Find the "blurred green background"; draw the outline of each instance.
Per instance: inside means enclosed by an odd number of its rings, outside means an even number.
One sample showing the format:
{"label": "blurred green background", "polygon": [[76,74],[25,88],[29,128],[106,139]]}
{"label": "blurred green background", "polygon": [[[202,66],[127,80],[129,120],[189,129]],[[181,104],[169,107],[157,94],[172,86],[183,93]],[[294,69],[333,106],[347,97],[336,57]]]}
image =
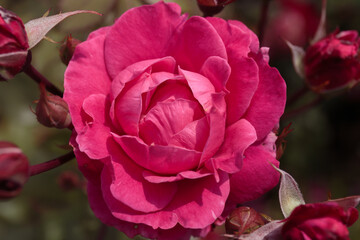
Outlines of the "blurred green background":
{"label": "blurred green background", "polygon": [[[287,138],[287,147],[284,155],[280,160],[282,168],[290,173],[298,181],[307,202],[325,201],[330,191],[333,199],[353,195],[360,195],[360,87],[339,94],[326,97],[322,102],[311,109],[296,116],[281,120],[280,129],[291,123],[294,130]],[[0,202],[0,240],[15,240],[19,239],[38,240],[97,239],[102,224],[95,218],[88,205],[84,187],[66,191],[59,186],[59,180],[63,171],[70,171],[84,183],[81,173],[77,170],[76,161],[74,160],[54,170],[32,177],[19,197],[8,201]],[[61,155],[67,152],[66,147],[71,131],[51,129],[39,125],[29,107],[34,107],[33,101],[39,98],[38,86],[24,74],[19,74],[15,79],[0,83],[0,139],[16,143],[30,159],[31,164],[43,162]],[[24,22],[40,17],[50,8],[50,14],[80,9],[94,10],[104,14],[103,17],[89,14],[70,17],[50,32],[48,36],[56,41],[62,41],[67,34],[84,41],[88,34],[99,27],[112,24],[114,20],[129,8],[140,5],[140,0],[2,0],[0,4],[18,14]],[[320,13],[320,0],[293,0],[301,4],[310,4],[313,11],[312,16],[304,16],[308,23],[302,22],[296,10],[286,8],[277,0],[271,0],[263,46],[270,46],[271,65],[278,68],[288,86],[288,96],[292,95],[304,86],[303,80],[297,76],[292,66],[290,51],[284,46],[283,38],[288,37],[296,44],[307,45],[312,32]],[[59,45],[44,40],[33,49],[33,65],[51,81],[62,89],[64,71],[66,67],[61,63],[58,54]],[[345,30],[351,29],[360,30],[360,2],[356,0],[328,0],[328,33],[336,29]],[[256,32],[260,16],[261,0],[237,0],[226,8],[218,16],[228,19],[236,19],[242,21]],[[273,189],[269,194],[250,204],[273,218],[282,218],[278,202],[277,189]],[[201,15],[194,0],[178,0],[183,10],[191,15]],[[290,111],[314,99],[315,94],[309,92],[293,106],[288,106],[287,110]],[[108,228],[105,239],[128,239],[123,235],[112,228]],[[360,220],[350,230],[352,239],[360,239]],[[287,18],[284,13],[296,13]]]}

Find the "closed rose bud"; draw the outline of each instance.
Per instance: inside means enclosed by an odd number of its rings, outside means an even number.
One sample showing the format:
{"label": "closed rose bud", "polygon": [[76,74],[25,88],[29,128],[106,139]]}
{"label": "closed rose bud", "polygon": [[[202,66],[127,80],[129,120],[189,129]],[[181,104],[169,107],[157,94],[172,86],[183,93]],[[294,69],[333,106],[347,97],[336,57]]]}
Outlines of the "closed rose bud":
{"label": "closed rose bud", "polygon": [[359,51],[360,39],[357,31],[339,31],[337,30],[312,45],[307,49],[304,60],[305,68],[305,73],[307,84],[315,91],[321,93],[333,90],[337,90],[348,86],[350,87],[359,82],[360,76],[360,66]]}
{"label": "closed rose bud", "polygon": [[12,78],[13,76],[21,71],[26,61],[27,57],[27,49],[29,48],[27,36],[22,20],[12,12],[0,7],[0,80],[7,80]]}
{"label": "closed rose bud", "polygon": [[37,120],[43,125],[49,127],[53,127],[61,129],[64,128],[68,128],[71,124],[71,116],[70,118],[68,107],[65,101],[61,97],[54,95],[48,95],[45,89],[45,86],[41,84],[40,87],[41,94],[36,108],[36,112]]}
{"label": "closed rose bud", "polygon": [[234,1],[235,0],[197,0],[198,5],[200,9],[204,14],[205,18],[207,16],[212,16],[220,12],[221,12],[225,5],[226,5]]}
{"label": "closed rose bud", "polygon": [[29,177],[29,163],[27,158],[17,146],[8,142],[0,141],[0,199],[5,199],[17,196],[21,191],[23,186],[27,181]]}
{"label": "closed rose bud", "polygon": [[264,216],[260,214],[250,207],[243,206],[234,210],[226,220],[225,226],[226,228],[226,232],[229,234],[233,234],[237,236],[239,236],[243,234],[248,234],[254,231],[269,222],[268,217],[265,218]]}
{"label": "closed rose bud", "polygon": [[81,41],[72,37],[70,34],[65,40],[61,46],[59,51],[62,62],[67,66],[72,57],[75,50],[75,48]]}

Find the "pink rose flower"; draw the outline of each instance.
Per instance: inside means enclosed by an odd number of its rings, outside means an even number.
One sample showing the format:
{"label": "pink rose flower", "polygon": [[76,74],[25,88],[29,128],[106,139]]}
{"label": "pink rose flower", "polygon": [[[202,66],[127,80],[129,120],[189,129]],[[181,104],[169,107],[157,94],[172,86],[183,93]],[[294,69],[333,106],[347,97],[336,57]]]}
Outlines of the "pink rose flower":
{"label": "pink rose flower", "polygon": [[25,63],[27,56],[27,49],[29,48],[27,35],[25,31],[24,25],[21,19],[13,13],[11,11],[7,10],[0,6],[0,80],[5,80],[9,79],[14,75],[20,72],[22,68]]}
{"label": "pink rose flower", "polygon": [[358,211],[352,207],[346,210],[341,206],[334,202],[328,202],[324,203],[318,203],[301,205],[294,209],[290,216],[284,221],[286,221],[282,229],[282,235],[285,240],[349,240],[349,236],[348,227],[352,225],[358,218]]}
{"label": "pink rose flower", "polygon": [[358,32],[353,30],[340,32],[337,30],[309,47],[306,52],[304,61],[305,65],[305,70],[306,80],[310,87],[316,91],[321,92],[342,88],[350,84],[355,81],[359,81],[360,77],[360,68],[359,49],[360,39],[358,35]]}
{"label": "pink rose flower", "polygon": [[255,199],[276,185],[280,176],[269,163],[277,164],[274,143],[276,138],[272,130],[276,127],[284,109],[286,87],[284,81],[276,69],[269,67],[267,49],[260,49],[256,35],[238,21],[226,21],[218,18],[186,17],[177,4],[160,2],[156,4],[131,9],[122,15],[112,26],[102,28],[90,34],[87,40],[78,45],[65,73],[65,86],[64,99],[68,104],[74,128],[71,140],[80,169],[88,180],[88,194],[90,205],[96,216],[106,224],[114,226],[131,237],[140,234],[148,238],[167,239],[187,239],[192,235],[205,235],[209,230],[211,225],[224,213],[224,209],[233,210],[233,204]]}

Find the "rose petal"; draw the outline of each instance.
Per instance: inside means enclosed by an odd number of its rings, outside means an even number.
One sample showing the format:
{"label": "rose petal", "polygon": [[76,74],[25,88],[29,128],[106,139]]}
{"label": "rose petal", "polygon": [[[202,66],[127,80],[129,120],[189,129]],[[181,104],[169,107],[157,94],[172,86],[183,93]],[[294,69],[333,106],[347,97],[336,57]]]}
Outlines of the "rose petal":
{"label": "rose petal", "polygon": [[217,56],[224,59],[227,59],[226,49],[222,40],[212,25],[205,19],[201,17],[196,16],[190,18],[184,23],[179,31],[179,33],[175,38],[176,40],[172,43],[175,44],[169,48],[173,50],[172,55],[176,59],[179,66],[183,69],[196,72],[199,72],[202,66],[207,59],[212,56]]}
{"label": "rose petal", "polygon": [[218,92],[225,91],[225,87],[230,75],[231,71],[231,69],[228,63],[225,59],[216,56],[212,56],[207,59],[202,66],[200,72],[200,74],[204,76],[208,79],[209,79],[212,84],[214,87],[216,92]]}
{"label": "rose petal", "polygon": [[[202,110],[197,102],[183,99],[179,99],[177,100],[170,100],[163,102],[158,103],[144,116],[140,122],[139,127],[139,134],[142,140],[148,144],[155,144],[167,146],[172,136],[183,130],[185,126],[189,124],[203,116]],[[194,133],[189,138],[196,140]]]}
{"label": "rose petal", "polygon": [[110,190],[115,199],[116,199],[132,209],[146,213],[160,210],[167,206],[174,196],[177,190],[177,186],[176,183],[162,183],[156,184],[146,181],[142,176],[143,169],[135,164],[119,149],[114,148],[111,155],[112,157],[111,161],[103,173],[112,176],[112,181],[110,185]]}
{"label": "rose petal", "polygon": [[241,169],[244,152],[249,146],[255,142],[257,138],[255,129],[249,122],[244,119],[242,119],[230,126],[226,129],[224,141],[218,152],[216,154],[213,159],[217,169],[220,169],[228,173],[236,173]]}
{"label": "rose petal", "polygon": [[170,174],[176,174],[180,172],[193,169],[197,167],[201,156],[201,152],[186,149],[174,146],[169,146],[151,145],[149,146],[142,142],[139,138],[131,136],[120,136],[113,134],[115,141],[119,143],[119,144],[129,157],[139,165],[147,169],[157,173],[169,175]]}
{"label": "rose petal", "polygon": [[112,27],[108,26],[105,26],[107,27],[102,27],[90,33],[87,39],[88,40],[92,39],[96,37],[106,35],[110,29]]}
{"label": "rose petal", "polygon": [[74,55],[67,68],[65,73],[64,84],[64,99],[68,105],[74,127],[76,131],[80,132],[85,125],[82,119],[81,110],[84,99],[93,94],[102,94],[106,95],[109,93],[111,81],[107,73],[103,59],[103,48],[104,36],[100,36],[84,42],[77,46]]}
{"label": "rose petal", "polygon": [[185,179],[195,179],[202,178],[207,176],[212,175],[212,173],[207,171],[203,168],[199,170],[195,172],[196,171],[184,171],[179,173],[175,176],[162,176],[146,170],[143,171],[143,178],[152,183],[172,182],[173,182]]}
{"label": "rose petal", "polygon": [[277,166],[280,164],[273,156],[274,155],[261,145],[249,147],[245,152],[245,157],[243,160],[243,165],[240,171],[232,175],[230,179],[231,187],[231,194],[229,198],[236,203],[240,203],[253,200],[259,197],[263,194],[271,189],[278,183],[280,175],[271,165],[270,162]]}
{"label": "rose petal", "polygon": [[127,83],[124,87],[121,92],[114,101],[113,106],[114,115],[113,117],[115,122],[118,123],[125,132],[130,135],[138,136],[139,129],[138,125],[140,120],[142,108],[142,93],[149,91],[154,88],[158,85],[165,81],[174,77],[174,75],[170,73],[163,72],[155,73],[151,74],[145,71],[137,80]]}
{"label": "rose petal", "polygon": [[115,23],[111,28],[106,39],[105,46],[105,59],[108,72],[113,78],[121,71],[127,67],[139,61],[164,57],[169,56],[168,52],[169,44],[173,37],[174,33],[184,21],[186,17],[185,15],[180,16],[181,9],[177,4],[171,3],[165,3],[161,1],[157,4],[149,5],[131,9],[124,13]]}
{"label": "rose petal", "polygon": [[259,77],[260,79],[258,87],[253,97],[249,107],[243,118],[247,119],[255,128],[257,132],[258,140],[260,140],[267,136],[278,122],[280,118],[283,113],[286,101],[286,85],[283,79],[277,69],[270,67],[266,61],[263,58],[262,54],[258,54],[253,56],[259,67]]}
{"label": "rose petal", "polygon": [[99,94],[93,94],[84,100],[83,105],[83,109],[86,114],[92,118],[92,121],[88,122],[86,126],[78,133],[76,140],[79,145],[79,150],[87,154],[90,158],[95,159],[100,159],[109,156],[109,153],[107,147],[107,140],[111,137],[110,132],[110,121],[107,116],[107,114],[110,108],[110,102],[107,100],[105,95]]}
{"label": "rose petal", "polygon": [[190,123],[180,131],[173,135],[168,143],[170,144],[168,145],[173,145],[189,149],[193,149],[200,152],[202,151],[205,145],[209,135],[209,125],[206,117],[201,118],[201,119],[194,121]]}

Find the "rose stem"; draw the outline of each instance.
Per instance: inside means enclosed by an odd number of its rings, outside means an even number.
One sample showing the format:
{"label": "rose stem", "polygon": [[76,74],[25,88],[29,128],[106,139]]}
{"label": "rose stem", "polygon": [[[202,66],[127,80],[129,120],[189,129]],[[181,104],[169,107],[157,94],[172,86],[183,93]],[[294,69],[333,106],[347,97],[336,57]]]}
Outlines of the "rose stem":
{"label": "rose stem", "polygon": [[268,16],[268,12],[270,1],[271,0],[262,0],[261,13],[258,25],[258,36],[260,45],[261,47],[263,39],[264,35],[264,32]]}
{"label": "rose stem", "polygon": [[28,64],[28,65],[24,67],[23,72],[25,73],[36,82],[39,83],[37,84],[43,83],[48,91],[55,95],[62,97],[63,94],[61,90],[60,90],[48,80],[38,71],[30,64]]}
{"label": "rose stem", "polygon": [[287,112],[286,111],[282,117],[282,120],[287,119],[293,117],[310,109],[320,103],[322,100],[323,99],[322,96],[318,95],[314,100],[309,103],[294,110]]}
{"label": "rose stem", "polygon": [[288,98],[287,102],[287,106],[290,106],[297,101],[309,91],[309,88],[306,86],[305,86],[299,90],[293,94],[293,95]]}
{"label": "rose stem", "polygon": [[98,234],[96,240],[104,240],[107,232],[107,225],[106,225],[102,223],[101,224],[100,228],[99,226]]}
{"label": "rose stem", "polygon": [[62,165],[75,157],[74,152],[69,152],[69,153],[49,161],[34,165],[33,164],[30,168],[30,176],[33,176],[39,174],[43,172],[48,171]]}

